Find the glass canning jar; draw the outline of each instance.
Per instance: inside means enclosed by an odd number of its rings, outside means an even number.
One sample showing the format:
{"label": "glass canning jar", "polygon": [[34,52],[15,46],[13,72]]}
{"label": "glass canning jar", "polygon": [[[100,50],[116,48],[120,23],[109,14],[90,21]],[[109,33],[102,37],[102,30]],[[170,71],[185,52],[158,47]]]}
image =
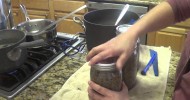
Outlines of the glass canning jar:
{"label": "glass canning jar", "polygon": [[133,88],[135,86],[136,82],[136,78],[139,67],[139,43],[137,43],[137,44],[134,51],[127,61],[126,62],[124,66],[123,67],[122,71],[123,75],[121,76],[123,76],[123,80],[124,82],[127,86],[129,90]]}
{"label": "glass canning jar", "polygon": [[92,81],[100,85],[101,86],[102,86],[111,90],[118,91],[120,91],[122,86],[122,71],[117,69],[116,66],[116,64],[114,63],[104,64],[106,63],[99,63],[91,67],[90,73],[90,77]]}
{"label": "glass canning jar", "polygon": [[[126,62],[124,66],[123,67],[122,71],[123,75],[121,76],[123,76],[123,80],[124,82],[127,86],[129,90],[135,86],[136,80],[137,72],[139,68],[139,51],[140,39],[138,39],[136,43],[136,45],[134,51],[127,61]],[[123,25],[119,25],[116,29],[116,34],[118,35],[123,32],[130,28],[132,25],[124,24]]]}

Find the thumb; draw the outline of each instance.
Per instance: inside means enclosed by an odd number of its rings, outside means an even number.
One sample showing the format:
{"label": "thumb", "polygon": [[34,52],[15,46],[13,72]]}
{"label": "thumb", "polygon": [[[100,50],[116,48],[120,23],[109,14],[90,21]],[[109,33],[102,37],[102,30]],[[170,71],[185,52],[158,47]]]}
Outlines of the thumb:
{"label": "thumb", "polygon": [[123,67],[125,63],[129,57],[130,56],[126,54],[122,54],[118,59],[116,63],[117,68],[121,70]]}
{"label": "thumb", "polygon": [[121,91],[125,93],[127,92],[128,94],[128,88],[124,82],[123,82],[122,86],[122,90]]}

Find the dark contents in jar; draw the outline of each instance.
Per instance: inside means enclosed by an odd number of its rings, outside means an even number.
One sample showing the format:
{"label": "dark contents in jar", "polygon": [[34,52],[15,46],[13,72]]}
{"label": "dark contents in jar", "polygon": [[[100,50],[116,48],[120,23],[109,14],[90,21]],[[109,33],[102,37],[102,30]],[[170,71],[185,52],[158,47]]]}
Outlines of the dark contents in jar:
{"label": "dark contents in jar", "polygon": [[91,67],[90,76],[91,80],[96,83],[100,85],[101,86],[102,86],[111,90],[118,91],[120,91],[122,86],[122,76],[121,72],[116,69],[117,68],[110,70],[102,70],[95,68],[97,66],[93,66]]}
{"label": "dark contents in jar", "polygon": [[133,88],[134,87],[136,83],[136,79],[137,73],[139,67],[138,62],[139,64],[139,44],[137,44],[137,46],[134,52],[129,58],[125,64],[122,70],[123,78],[124,83],[125,83],[129,90]]}

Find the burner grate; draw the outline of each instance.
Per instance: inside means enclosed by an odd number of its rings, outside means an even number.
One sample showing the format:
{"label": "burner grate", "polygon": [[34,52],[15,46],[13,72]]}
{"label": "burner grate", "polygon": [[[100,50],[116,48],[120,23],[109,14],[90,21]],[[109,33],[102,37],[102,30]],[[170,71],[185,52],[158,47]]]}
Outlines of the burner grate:
{"label": "burner grate", "polygon": [[[2,89],[6,91],[11,91],[16,88],[19,84],[23,82],[34,73],[44,66],[47,63],[54,58],[54,57],[62,52],[60,48],[59,50],[57,46],[45,46],[47,47],[33,48],[28,49],[28,57],[25,63],[19,68],[11,72],[3,74],[0,74],[1,81],[0,84],[0,89]],[[7,84],[8,83],[10,84]]]}
{"label": "burner grate", "polygon": [[[51,44],[44,47],[32,48],[28,48],[28,55],[27,59],[24,63],[23,65],[22,65],[17,69],[13,71],[6,73],[0,74],[0,95],[7,98],[12,98],[38,77],[43,73],[51,66],[62,57],[64,56],[64,55],[63,50],[60,44],[62,42],[70,40],[72,38],[63,38],[63,36],[61,36],[61,38],[58,37],[56,42]],[[78,38],[72,40],[70,45],[76,46],[81,43],[84,39]],[[65,52],[69,52],[70,50],[66,51],[64,51]],[[67,50],[67,48],[63,49],[65,50]]]}

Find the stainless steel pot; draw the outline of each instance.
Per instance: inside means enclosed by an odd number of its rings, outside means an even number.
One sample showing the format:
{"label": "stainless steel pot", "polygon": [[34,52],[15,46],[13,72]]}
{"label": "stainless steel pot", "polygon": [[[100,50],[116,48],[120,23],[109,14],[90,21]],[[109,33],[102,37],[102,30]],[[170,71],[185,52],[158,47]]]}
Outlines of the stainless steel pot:
{"label": "stainless steel pot", "polygon": [[20,65],[24,63],[24,62],[27,58],[27,47],[40,46],[44,44],[44,40],[42,40],[42,39],[30,42],[25,42],[26,36],[27,35],[23,32],[19,30],[0,30],[0,62],[0,73],[8,72],[15,69],[20,67]]}
{"label": "stainless steel pot", "polygon": [[56,29],[56,25],[55,25],[52,27],[48,29],[43,33],[39,34],[36,34],[36,32],[37,32],[49,25],[54,22],[54,21],[47,19],[31,19],[33,20],[23,22],[17,25],[16,28],[17,29],[22,31],[26,33],[27,37],[26,36],[27,41],[32,41],[40,39],[43,39],[48,42],[54,41],[54,40],[56,37],[57,33]]}
{"label": "stainless steel pot", "polygon": [[27,37],[26,35],[26,40],[29,41],[33,41],[39,39],[43,39],[48,42],[54,41],[54,40],[56,37],[57,33],[56,28],[56,24],[49,28],[43,33],[39,34],[34,34],[37,33],[39,31],[40,31],[49,25],[53,23],[54,23],[54,21],[49,19],[34,19],[30,20],[30,18],[28,16],[25,6],[21,4],[20,6],[25,16],[26,20],[27,21],[18,24],[15,28],[22,31],[26,33]]}

